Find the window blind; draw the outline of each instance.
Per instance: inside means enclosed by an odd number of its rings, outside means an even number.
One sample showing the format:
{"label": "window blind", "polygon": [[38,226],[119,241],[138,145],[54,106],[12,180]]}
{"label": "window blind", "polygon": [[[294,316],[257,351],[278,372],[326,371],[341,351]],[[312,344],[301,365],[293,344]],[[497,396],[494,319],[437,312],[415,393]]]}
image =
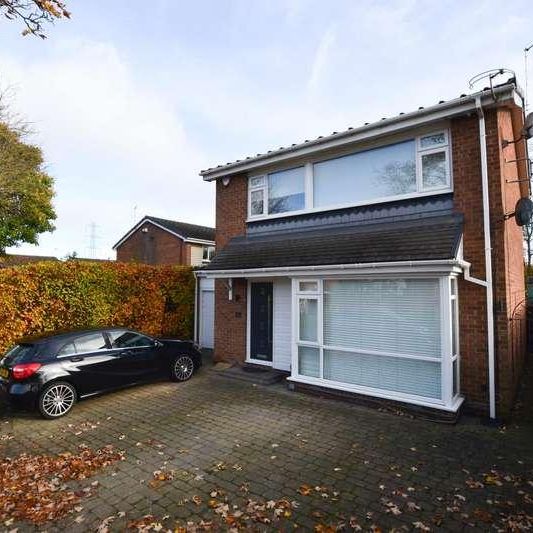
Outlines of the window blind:
{"label": "window blind", "polygon": [[320,377],[319,356],[319,350],[320,349],[306,346],[298,346],[298,371],[300,375],[312,377]]}
{"label": "window blind", "polygon": [[338,280],[324,282],[324,346],[340,347],[389,353],[424,356],[441,359],[441,343],[440,326],[441,322],[439,281],[435,279],[401,279],[399,280]]}
{"label": "window blind", "polygon": [[324,379],[388,391],[404,393],[437,399],[441,397],[441,366],[439,362],[424,361],[385,356],[369,355],[331,350],[324,350]]}

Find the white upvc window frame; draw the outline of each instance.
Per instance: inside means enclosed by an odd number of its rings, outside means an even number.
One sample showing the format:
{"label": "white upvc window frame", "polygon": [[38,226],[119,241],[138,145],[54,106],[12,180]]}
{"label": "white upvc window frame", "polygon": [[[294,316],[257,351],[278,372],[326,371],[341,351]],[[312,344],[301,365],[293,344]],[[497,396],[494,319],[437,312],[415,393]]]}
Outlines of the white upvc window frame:
{"label": "white upvc window frame", "polygon": [[[425,356],[357,350],[324,344],[324,311],[323,300],[324,282],[331,279],[360,280],[375,280],[375,277],[362,276],[309,278],[292,278],[292,299],[293,305],[292,322],[293,326],[291,380],[347,391],[446,410],[455,411],[461,403],[459,380],[460,357],[459,350],[453,354],[452,343],[452,305],[456,305],[456,324],[457,346],[459,346],[459,327],[457,277],[453,275],[436,275],[432,274],[408,275],[400,274],[394,275],[387,275],[379,279],[439,279],[439,286],[441,325],[441,358]],[[431,362],[441,365],[441,398],[432,398],[381,389],[377,389],[324,379],[324,350],[332,350],[381,356],[420,360]],[[299,337],[300,326],[299,321],[300,299],[316,298],[318,302],[317,330],[317,342],[301,341]],[[319,349],[319,378],[299,374],[298,346],[307,346]],[[313,292],[300,290],[301,281],[317,283],[317,290]],[[452,376],[453,363],[457,359],[457,391],[454,396]],[[452,295],[452,283],[456,284],[456,293]]]}
{"label": "white upvc window frame", "polygon": [[[354,202],[317,207],[314,206],[314,164],[329,159],[335,159],[335,157],[325,159],[313,159],[297,166],[303,166],[305,171],[304,188],[305,205],[303,209],[281,213],[269,214],[268,210],[269,200],[268,196],[269,192],[269,173],[251,174],[248,178],[248,215],[247,222],[277,218],[309,213],[327,211],[351,207],[384,203],[399,200],[448,193],[453,191],[453,187],[451,159],[451,144],[449,128],[440,128],[426,131],[417,135],[407,136],[401,139],[396,139],[389,144],[394,144],[414,139],[415,147],[416,191],[400,195],[376,198],[370,201]],[[446,182],[445,186],[423,187],[422,168],[422,156],[441,152],[445,154],[446,162]],[[252,214],[252,191],[262,191],[263,199],[263,212],[259,214]],[[444,134],[444,144],[423,148],[421,144],[422,138]],[[294,165],[284,168],[276,169],[275,172],[293,169]],[[379,144],[371,148],[387,147],[388,144]],[[262,179],[259,185],[252,185],[254,180]],[[351,154],[343,154],[336,157],[344,157]]]}
{"label": "white upvc window frame", "polygon": [[[268,213],[268,177],[265,175],[261,175],[259,176],[253,176],[248,179],[248,213],[249,217],[261,217]],[[263,202],[263,212],[259,214],[252,215],[252,192],[262,192]],[[253,184],[254,180],[260,180],[257,184]]]}
{"label": "white upvc window frame", "polygon": [[[451,176],[450,153],[449,131],[444,129],[445,130],[435,131],[416,137],[416,164],[417,186],[417,191],[424,192],[437,192],[443,190],[448,192],[451,188]],[[437,154],[440,153],[445,153],[445,159],[446,182],[443,186],[425,187],[423,181],[423,163],[422,165],[423,156],[428,155]],[[422,139],[439,135],[444,134],[444,141],[442,144],[430,147],[422,147]]]}
{"label": "white upvc window frame", "polygon": [[[450,362],[451,390],[451,395],[452,399],[460,396],[461,389],[460,378],[460,347],[459,324],[460,323],[459,312],[458,280],[456,276],[452,276],[449,278],[450,288],[449,294],[450,296],[450,346],[451,358]],[[453,381],[454,377],[456,381],[456,391],[454,395],[453,391]],[[454,371],[454,364],[456,361],[456,367]],[[454,337],[456,346],[455,347],[453,341]],[[455,321],[452,319],[455,315]],[[455,377],[453,374],[455,371]]]}

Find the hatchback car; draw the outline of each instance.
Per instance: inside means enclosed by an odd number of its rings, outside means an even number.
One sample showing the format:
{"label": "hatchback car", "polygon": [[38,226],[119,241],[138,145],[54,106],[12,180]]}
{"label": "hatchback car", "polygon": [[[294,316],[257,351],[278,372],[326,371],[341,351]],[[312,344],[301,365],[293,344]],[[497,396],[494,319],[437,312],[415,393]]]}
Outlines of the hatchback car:
{"label": "hatchback car", "polygon": [[4,396],[14,405],[38,409],[43,417],[52,419],[64,416],[72,409],[77,400],[112,390],[165,377],[175,381],[187,381],[202,364],[201,352],[194,343],[187,341],[158,339],[130,330],[118,328],[77,331],[22,339],[0,359],[0,394]]}

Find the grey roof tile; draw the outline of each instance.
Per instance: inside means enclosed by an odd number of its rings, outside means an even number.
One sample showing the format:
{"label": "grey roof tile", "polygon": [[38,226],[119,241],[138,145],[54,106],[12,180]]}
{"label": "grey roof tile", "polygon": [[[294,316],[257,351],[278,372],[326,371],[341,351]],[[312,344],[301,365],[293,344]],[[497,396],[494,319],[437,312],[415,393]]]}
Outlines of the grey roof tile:
{"label": "grey roof tile", "polygon": [[282,233],[265,236],[242,236],[234,238],[215,257],[205,270],[233,270],[282,267],[313,266],[383,262],[432,260],[452,259],[456,256],[462,230],[463,217],[459,213],[417,219],[400,220],[361,225],[347,225],[335,230],[329,229]]}

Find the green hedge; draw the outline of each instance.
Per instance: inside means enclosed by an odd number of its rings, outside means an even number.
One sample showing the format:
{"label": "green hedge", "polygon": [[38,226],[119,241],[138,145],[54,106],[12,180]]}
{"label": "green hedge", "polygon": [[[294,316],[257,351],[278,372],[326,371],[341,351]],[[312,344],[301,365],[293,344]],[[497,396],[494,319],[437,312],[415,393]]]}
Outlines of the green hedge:
{"label": "green hedge", "polygon": [[38,333],[98,326],[121,326],[135,329],[156,336],[168,336],[182,338],[192,338],[193,331],[195,283],[192,269],[188,267],[168,266],[154,266],[109,262],[90,262],[73,260],[64,262],[44,262],[0,269],[0,353],[6,350],[17,338]]}

